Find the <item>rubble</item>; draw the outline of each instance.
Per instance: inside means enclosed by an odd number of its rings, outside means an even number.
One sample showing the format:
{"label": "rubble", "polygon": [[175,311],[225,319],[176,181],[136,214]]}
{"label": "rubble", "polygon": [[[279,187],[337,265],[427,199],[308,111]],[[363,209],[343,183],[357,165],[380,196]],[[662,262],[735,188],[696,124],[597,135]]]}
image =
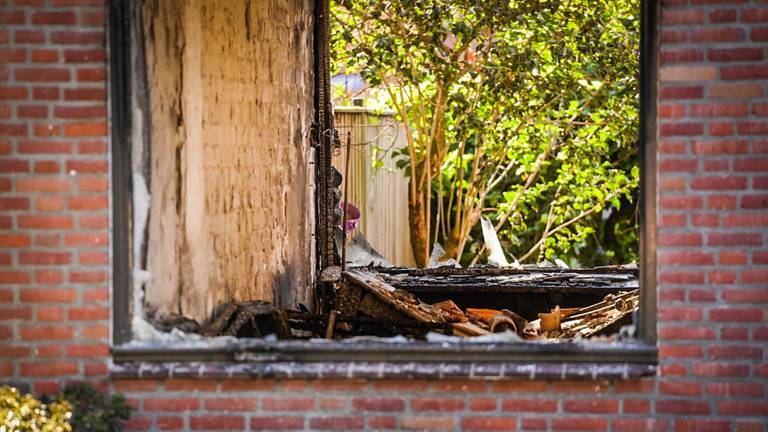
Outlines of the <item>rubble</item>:
{"label": "rubble", "polygon": [[[329,309],[321,313],[282,309],[264,301],[230,302],[217,306],[209,320],[199,326],[194,320],[176,315],[161,316],[153,315],[150,321],[155,328],[167,331],[201,334],[205,336],[258,337],[273,335],[280,339],[299,338],[345,339],[352,337],[372,337],[422,339],[434,339],[440,334],[453,338],[490,338],[495,335],[507,339],[551,342],[584,339],[618,333],[621,327],[632,323],[632,315],[639,307],[636,269],[616,267],[592,269],[529,268],[525,269],[505,268],[464,269],[446,268],[411,270],[392,268],[350,268],[345,271],[338,267],[329,267],[321,275],[321,280],[331,286],[332,297],[327,303]],[[580,306],[565,301],[534,313],[513,308],[511,300],[501,308],[472,307],[489,293],[471,290],[481,284],[492,287],[508,296],[518,294],[526,296],[538,290],[588,292],[604,293],[601,300]],[[415,293],[418,286],[430,286],[440,282],[445,300],[429,303]],[[462,308],[456,300],[462,289],[474,294]]]}

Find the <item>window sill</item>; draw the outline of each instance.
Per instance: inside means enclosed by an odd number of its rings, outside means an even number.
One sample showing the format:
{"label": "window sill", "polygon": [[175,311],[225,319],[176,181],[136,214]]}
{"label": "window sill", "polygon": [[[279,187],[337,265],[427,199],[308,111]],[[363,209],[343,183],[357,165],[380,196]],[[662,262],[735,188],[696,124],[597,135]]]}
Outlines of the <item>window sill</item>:
{"label": "window sill", "polygon": [[223,345],[202,347],[198,345],[139,343],[112,347],[114,363],[110,374],[116,378],[166,378],[175,377],[238,378],[249,377],[272,378],[464,378],[491,379],[520,378],[537,379],[629,379],[655,375],[658,356],[656,346],[643,343],[534,344],[530,343],[473,343],[447,344],[424,342],[392,343],[367,341],[341,342],[315,342],[293,341],[272,342],[259,339],[247,339]]}

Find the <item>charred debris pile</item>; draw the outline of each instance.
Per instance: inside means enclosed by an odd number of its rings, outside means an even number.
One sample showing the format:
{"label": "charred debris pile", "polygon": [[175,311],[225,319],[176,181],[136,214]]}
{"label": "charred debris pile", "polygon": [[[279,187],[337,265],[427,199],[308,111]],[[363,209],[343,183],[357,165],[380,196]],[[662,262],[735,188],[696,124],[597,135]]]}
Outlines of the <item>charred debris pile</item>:
{"label": "charred debris pile", "polygon": [[555,267],[497,268],[491,267],[459,268],[447,267],[417,269],[368,266],[349,268],[345,271],[338,267],[328,267],[321,275],[324,311],[320,313],[312,312],[302,305],[296,310],[283,309],[262,301],[230,302],[216,307],[210,319],[202,324],[181,316],[150,316],[149,320],[157,330],[167,331],[174,328],[207,336],[261,337],[273,334],[280,339],[308,339],[315,338],[340,339],[358,336],[403,336],[413,339],[428,339],[444,335],[461,338],[496,337],[506,340],[532,340],[563,341],[595,338],[615,340],[622,327],[631,325],[639,306],[638,271],[636,266],[616,266],[585,269],[563,269]]}

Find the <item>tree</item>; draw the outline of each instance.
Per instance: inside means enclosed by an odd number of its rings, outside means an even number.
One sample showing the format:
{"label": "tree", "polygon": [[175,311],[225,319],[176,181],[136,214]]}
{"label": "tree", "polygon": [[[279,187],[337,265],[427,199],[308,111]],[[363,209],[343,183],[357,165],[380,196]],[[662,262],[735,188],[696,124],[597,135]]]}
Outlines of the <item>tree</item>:
{"label": "tree", "polygon": [[413,250],[418,265],[426,265],[433,240],[443,242],[448,254],[466,263],[476,262],[482,249],[477,225],[481,216],[492,219],[507,247],[523,261],[562,255],[590,263],[636,258],[635,212],[627,211],[635,203],[637,186],[639,9],[638,0],[599,1],[403,0],[339,0],[332,10],[334,21],[332,43],[338,68],[360,73],[371,84],[383,89],[388,103],[396,110],[405,129],[408,144],[399,161],[409,179],[409,215]]}

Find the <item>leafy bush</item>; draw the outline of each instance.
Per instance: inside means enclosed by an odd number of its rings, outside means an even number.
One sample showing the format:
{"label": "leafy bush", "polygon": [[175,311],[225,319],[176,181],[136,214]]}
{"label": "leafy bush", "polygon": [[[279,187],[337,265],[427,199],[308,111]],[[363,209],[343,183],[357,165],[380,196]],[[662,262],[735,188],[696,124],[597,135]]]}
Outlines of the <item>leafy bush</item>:
{"label": "leafy bush", "polygon": [[21,431],[68,432],[73,430],[69,422],[72,415],[70,404],[65,400],[45,404],[28,394],[23,395],[15,388],[5,385],[0,388],[0,432]]}
{"label": "leafy bush", "polygon": [[69,387],[58,396],[57,400],[71,404],[73,412],[71,423],[75,431],[98,432],[118,432],[122,430],[121,420],[127,420],[130,416],[130,407],[126,405],[123,395],[104,395],[95,390],[92,386],[83,384]]}
{"label": "leafy bush", "polygon": [[130,408],[126,404],[122,395],[103,395],[86,383],[69,387],[55,397],[44,397],[38,400],[29,394],[23,395],[15,388],[8,386],[0,386],[0,432],[23,431],[62,432],[118,432],[122,430],[121,421],[126,420],[130,417]]}

